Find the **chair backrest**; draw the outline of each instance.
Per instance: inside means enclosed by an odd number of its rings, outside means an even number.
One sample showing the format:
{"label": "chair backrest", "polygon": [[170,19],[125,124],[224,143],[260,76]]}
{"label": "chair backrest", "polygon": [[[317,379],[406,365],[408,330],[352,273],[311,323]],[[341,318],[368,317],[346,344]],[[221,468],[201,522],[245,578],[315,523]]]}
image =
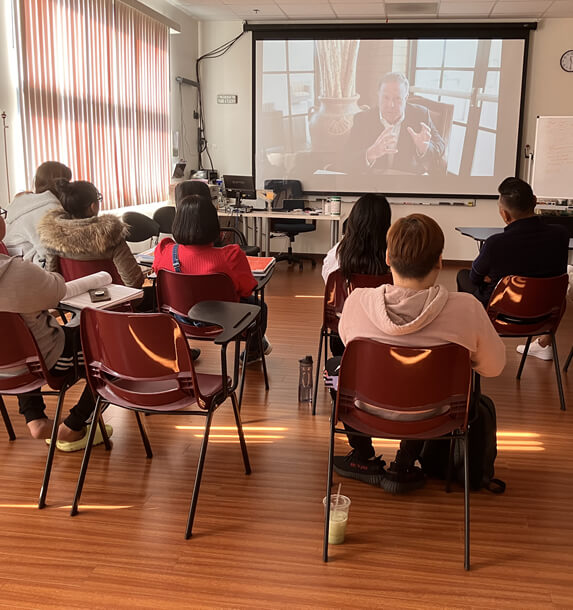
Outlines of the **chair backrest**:
{"label": "chair backrest", "polygon": [[164,408],[171,410],[189,405],[196,396],[199,406],[203,406],[187,342],[183,331],[171,316],[163,314],[120,313],[86,308],[81,312],[80,329],[88,382],[93,392],[106,400],[125,407]]}
{"label": "chair backrest", "polygon": [[131,242],[141,242],[158,236],[160,232],[160,228],[157,222],[144,214],[137,212],[125,212],[122,217],[123,222],[128,226],[128,234],[126,237],[126,241]]}
{"label": "chair backrest", "polygon": [[188,319],[188,310],[199,302],[208,300],[238,302],[239,298],[232,281],[227,275],[221,273],[201,275],[178,273],[167,270],[158,270],[156,286],[157,303],[159,311],[176,316],[187,336],[203,339],[211,339],[218,335],[221,329],[217,326],[193,326]]}
{"label": "chair backrest", "polygon": [[264,181],[264,189],[271,190],[276,194],[271,204],[271,208],[283,208],[285,199],[294,199],[302,197],[303,193],[302,184],[299,180],[289,180],[273,179]]}
{"label": "chair backrest", "polygon": [[368,435],[395,438],[433,438],[458,430],[464,431],[467,426],[471,388],[472,372],[469,350],[452,343],[431,347],[419,348],[394,346],[370,339],[357,339],[348,343],[343,354],[339,376],[336,410],[336,417],[353,428]]}
{"label": "chair backrest", "polygon": [[82,260],[58,257],[58,265],[59,271],[66,281],[74,280],[101,271],[105,271],[111,275],[112,279],[112,283],[120,285],[125,285],[112,259],[102,259]]}
{"label": "chair backrest", "polygon": [[568,284],[568,274],[547,278],[538,278],[519,276],[506,276],[499,281],[492,294],[487,309],[488,315],[499,335],[516,336],[523,336],[555,333],[566,308],[566,296]]}
{"label": "chair backrest", "polygon": [[36,390],[50,381],[51,377],[45,366],[44,360],[38,348],[35,340],[31,332],[19,314],[8,312],[0,312],[0,333],[2,337],[0,344],[0,394],[20,394],[24,392]]}
{"label": "chair backrest", "polygon": [[172,227],[176,212],[176,208],[173,206],[164,206],[157,209],[153,216],[153,220],[158,224],[159,228],[159,233],[172,234]]}
{"label": "chair backrest", "polygon": [[435,101],[425,97],[416,95],[410,95],[408,99],[409,103],[425,106],[428,110],[433,123],[444,140],[447,149],[450,137],[453,121],[454,105],[449,103]]}
{"label": "chair backrest", "polygon": [[235,244],[242,246],[247,246],[247,241],[243,233],[239,230],[233,227],[221,227],[218,242],[215,244],[217,247]]}
{"label": "chair backrest", "polygon": [[382,275],[352,274],[348,282],[339,269],[337,269],[329,274],[326,282],[323,306],[323,330],[329,329],[335,332],[338,332],[338,325],[345,301],[351,291],[355,288],[369,287],[374,288],[386,283],[393,284],[393,279],[391,273]]}

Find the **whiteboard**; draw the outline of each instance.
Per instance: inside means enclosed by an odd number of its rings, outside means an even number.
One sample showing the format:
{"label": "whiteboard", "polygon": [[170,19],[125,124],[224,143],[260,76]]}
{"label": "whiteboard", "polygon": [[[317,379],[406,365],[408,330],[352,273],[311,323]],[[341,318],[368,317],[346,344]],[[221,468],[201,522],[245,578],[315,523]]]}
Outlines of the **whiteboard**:
{"label": "whiteboard", "polygon": [[541,116],[537,118],[532,177],[532,188],[538,198],[569,199],[573,199],[573,116]]}

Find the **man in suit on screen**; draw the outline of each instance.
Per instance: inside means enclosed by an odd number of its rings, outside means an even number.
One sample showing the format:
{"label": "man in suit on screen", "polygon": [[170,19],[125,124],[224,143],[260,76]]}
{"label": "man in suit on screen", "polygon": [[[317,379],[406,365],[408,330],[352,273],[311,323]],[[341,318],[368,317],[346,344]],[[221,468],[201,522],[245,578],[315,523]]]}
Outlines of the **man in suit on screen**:
{"label": "man in suit on screen", "polygon": [[421,174],[445,171],[445,143],[430,117],[429,110],[424,106],[408,103],[409,83],[402,73],[388,73],[382,78],[378,92],[378,107],[355,115],[348,148],[352,157],[352,170],[364,173],[402,173]]}

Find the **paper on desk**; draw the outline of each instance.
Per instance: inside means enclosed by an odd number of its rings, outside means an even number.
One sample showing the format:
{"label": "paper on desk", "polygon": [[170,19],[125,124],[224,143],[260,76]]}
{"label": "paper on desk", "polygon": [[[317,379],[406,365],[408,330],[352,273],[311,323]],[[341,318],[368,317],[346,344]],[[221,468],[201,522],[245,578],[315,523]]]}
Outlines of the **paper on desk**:
{"label": "paper on desk", "polygon": [[101,288],[112,283],[112,278],[110,274],[104,271],[101,271],[96,273],[80,278],[66,282],[66,293],[63,300],[70,299],[88,291],[89,290]]}

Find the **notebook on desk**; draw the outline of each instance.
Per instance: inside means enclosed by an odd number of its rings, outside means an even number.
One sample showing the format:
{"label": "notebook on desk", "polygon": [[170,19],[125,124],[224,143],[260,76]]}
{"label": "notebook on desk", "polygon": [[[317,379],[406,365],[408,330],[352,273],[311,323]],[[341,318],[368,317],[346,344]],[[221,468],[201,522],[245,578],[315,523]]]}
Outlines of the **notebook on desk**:
{"label": "notebook on desk", "polygon": [[247,260],[248,260],[251,271],[255,277],[264,275],[273,267],[277,260],[273,257],[255,257],[247,256]]}

